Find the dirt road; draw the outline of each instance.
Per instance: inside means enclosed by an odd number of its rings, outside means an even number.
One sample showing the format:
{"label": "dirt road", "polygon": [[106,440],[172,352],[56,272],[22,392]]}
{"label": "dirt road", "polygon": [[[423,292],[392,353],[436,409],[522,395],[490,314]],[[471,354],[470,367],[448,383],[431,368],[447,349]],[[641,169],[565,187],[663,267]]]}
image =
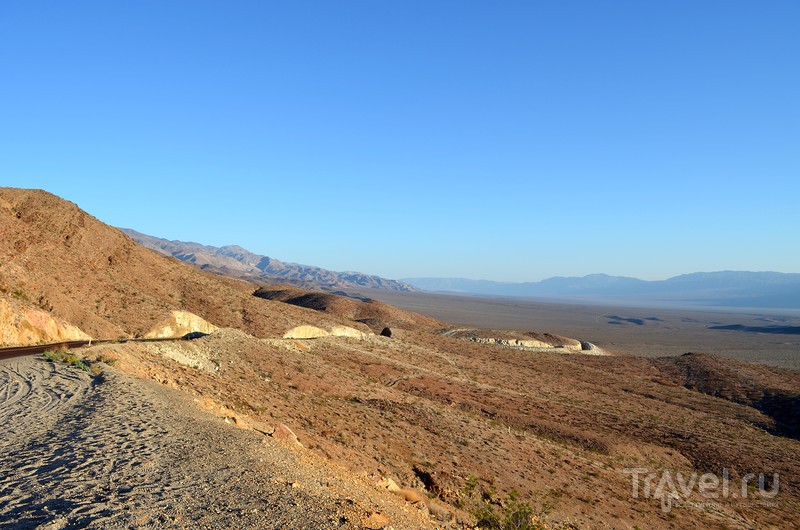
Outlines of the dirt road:
{"label": "dirt road", "polygon": [[372,510],[387,509],[395,520],[410,517],[399,526],[416,528],[416,514],[399,505],[381,506],[382,498],[349,479],[336,477],[321,467],[298,462],[301,456],[269,438],[228,426],[220,419],[198,411],[188,396],[151,382],[140,380],[109,370],[98,376],[38,358],[27,357],[0,361],[0,516],[0,528],[242,528],[356,528]]}

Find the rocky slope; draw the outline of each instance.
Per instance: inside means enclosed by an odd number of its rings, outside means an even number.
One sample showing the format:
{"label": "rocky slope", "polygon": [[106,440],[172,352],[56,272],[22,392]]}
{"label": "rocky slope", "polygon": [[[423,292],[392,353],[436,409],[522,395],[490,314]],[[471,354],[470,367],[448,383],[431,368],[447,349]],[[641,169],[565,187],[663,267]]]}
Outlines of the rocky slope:
{"label": "rocky slope", "polygon": [[[408,329],[400,339],[375,335],[353,338],[320,335],[316,338],[256,339],[228,329],[194,341],[170,343],[131,343],[96,347],[86,355],[120,358],[115,367],[212,400],[212,407],[237,425],[267,432],[283,423],[296,435],[304,449],[349,467],[362,476],[382,476],[435,507],[451,526],[471,477],[476,477],[479,490],[504,496],[514,489],[556,528],[774,528],[799,511],[797,454],[800,442],[779,434],[779,421],[755,407],[691,390],[676,380],[671,365],[638,358],[538,352],[488,345],[435,333]],[[702,508],[678,508],[662,513],[662,496],[632,498],[630,469],[645,469],[659,477],[664,473],[720,473],[726,468],[737,485],[747,472],[779,473],[781,493],[766,506],[756,492],[748,505],[727,498]],[[765,380],[763,372],[749,371],[747,363],[737,363],[729,370],[755,387],[776,388],[797,396],[798,384],[787,371],[770,371],[775,381]],[[705,506],[696,487],[678,501]],[[700,368],[703,364],[689,357],[680,364]]]}
{"label": "rocky slope", "polygon": [[255,254],[241,247],[235,245],[219,247],[209,246],[191,242],[168,240],[147,235],[131,229],[120,229],[143,246],[216,273],[238,277],[245,277],[252,280],[274,280],[306,287],[329,290],[347,290],[363,288],[382,289],[396,291],[414,291],[413,287],[403,282],[355,272],[336,272],[312,266],[284,262],[262,255]]}
{"label": "rocky slope", "polygon": [[62,319],[53,316],[45,310],[15,299],[13,295],[8,298],[0,298],[0,347],[83,340],[87,340],[91,337],[75,326]]}
{"label": "rocky slope", "polygon": [[[576,341],[539,331],[457,330],[439,321],[370,301],[284,287],[259,288],[254,284],[204,273],[195,267],[144,248],[65,201],[40,191],[0,189],[0,291],[100,338],[135,335],[204,322],[222,329],[193,341],[109,344],[78,351],[89,360],[116,360],[115,369],[195,396],[198,405],[260,436],[298,438],[302,453],[346,467],[379,487],[394,491],[412,513],[429,513],[439,527],[460,528],[465,520],[457,507],[470,507],[464,487],[473,485],[478,495],[490,495],[497,510],[513,490],[554,528],[780,528],[800,514],[800,442],[794,437],[797,415],[780,413],[780,407],[794,407],[800,388],[795,372],[753,369],[749,365],[693,355],[662,362],[635,357],[582,355]],[[780,475],[780,494],[766,501],[753,489],[748,500],[723,498],[709,504],[696,487],[690,491],[632,497],[630,469],[646,469],[655,476],[729,472],[736,482],[754,472]],[[26,494],[27,476],[10,476],[0,487],[0,516],[7,505],[17,516],[42,516],[37,498]],[[67,416],[62,425],[82,436],[77,424],[119,409],[113,395]],[[172,501],[180,502],[182,482],[196,471],[184,462],[159,478],[158,487]],[[115,476],[108,459],[88,445],[84,454],[101,459],[101,467],[74,467],[70,479],[97,485],[97,476]],[[61,477],[46,445],[26,448],[27,467],[39,463],[54,481]],[[152,461],[170,463],[169,437],[147,438]],[[224,476],[241,478],[254,471],[241,461],[230,461]],[[70,397],[58,387],[46,389],[43,396],[54,401]],[[9,382],[0,394],[14,400],[22,387]],[[243,489],[241,506],[248,507],[255,489]],[[123,405],[151,399],[125,395]],[[684,503],[665,513],[663,502]],[[187,433],[202,432],[187,418]],[[318,486],[329,494],[335,486],[326,482]],[[225,448],[224,436],[216,436],[216,447]],[[270,527],[258,517],[253,527]],[[534,345],[551,344],[558,353]],[[388,526],[376,518],[373,528]],[[86,440],[100,435],[88,430]]]}
{"label": "rocky slope", "polygon": [[7,298],[14,296],[29,303],[99,339],[140,336],[148,332],[172,310],[188,311],[216,326],[239,328],[259,337],[280,337],[287,329],[307,323],[309,313],[325,326],[346,325],[348,321],[297,307],[252,297],[256,287],[246,282],[221,277],[200,271],[191,265],[168,258],[143,247],[118,230],[102,223],[73,204],[44,191],[0,188],[0,296]]}

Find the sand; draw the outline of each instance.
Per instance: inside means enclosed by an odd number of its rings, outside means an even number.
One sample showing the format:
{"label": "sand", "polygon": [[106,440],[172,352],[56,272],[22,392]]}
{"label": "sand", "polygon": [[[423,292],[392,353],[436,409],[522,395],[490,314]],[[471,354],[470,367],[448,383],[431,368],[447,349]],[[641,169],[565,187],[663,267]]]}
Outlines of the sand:
{"label": "sand", "polygon": [[401,528],[425,528],[415,507],[398,502],[352,477],[338,475],[272,439],[227,425],[222,419],[200,412],[189,396],[151,382],[136,379],[107,368],[99,377],[39,358],[29,357],[0,361],[0,419],[4,432],[0,442],[0,528],[107,528],[360,528],[368,517],[382,511]]}

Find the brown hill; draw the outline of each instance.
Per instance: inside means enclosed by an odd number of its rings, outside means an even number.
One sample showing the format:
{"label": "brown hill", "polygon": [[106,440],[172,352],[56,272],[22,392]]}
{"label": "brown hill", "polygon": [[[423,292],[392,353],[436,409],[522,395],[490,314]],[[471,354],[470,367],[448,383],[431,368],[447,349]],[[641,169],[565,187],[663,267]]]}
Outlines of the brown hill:
{"label": "brown hill", "polygon": [[341,324],[335,317],[308,312],[299,308],[252,297],[254,286],[245,282],[212,275],[144,248],[118,230],[102,223],[73,204],[44,191],[0,188],[0,290],[11,293],[77,326],[94,338],[112,338],[142,335],[173,310],[189,311],[220,327],[235,327],[259,337],[280,336],[287,328],[306,323],[309,314],[322,325]]}
{"label": "brown hill", "polygon": [[384,303],[367,298],[355,298],[348,296],[344,293],[336,294],[317,292],[310,292],[290,286],[279,285],[260,288],[253,294],[258,297],[318,311],[365,324],[374,332],[379,334],[385,327],[396,328],[416,328],[420,327],[437,328],[446,327],[445,323],[423,315],[399,309]]}

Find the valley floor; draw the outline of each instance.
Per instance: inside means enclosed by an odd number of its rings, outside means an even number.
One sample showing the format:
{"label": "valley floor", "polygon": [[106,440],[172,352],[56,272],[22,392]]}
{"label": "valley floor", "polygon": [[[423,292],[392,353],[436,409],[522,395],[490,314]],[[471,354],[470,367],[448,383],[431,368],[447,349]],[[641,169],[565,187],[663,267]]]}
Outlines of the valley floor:
{"label": "valley floor", "polygon": [[607,350],[635,356],[654,357],[680,355],[687,352],[704,352],[777,367],[800,370],[800,336],[794,333],[754,333],[745,330],[777,328],[797,329],[800,324],[800,314],[795,310],[754,309],[749,311],[719,308],[713,310],[708,308],[680,309],[608,306],[514,298],[498,298],[436,293],[399,293],[377,290],[364,290],[365,295],[400,308],[421,313],[453,324],[488,329],[541,330],[589,341]]}

